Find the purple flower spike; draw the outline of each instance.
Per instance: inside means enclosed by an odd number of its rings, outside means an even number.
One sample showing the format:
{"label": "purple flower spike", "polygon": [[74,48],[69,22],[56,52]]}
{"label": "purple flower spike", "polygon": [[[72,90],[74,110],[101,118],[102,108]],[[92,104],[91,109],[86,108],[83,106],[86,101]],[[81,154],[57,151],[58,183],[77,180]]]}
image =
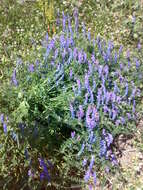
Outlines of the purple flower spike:
{"label": "purple flower spike", "polygon": [[93,173],[93,179],[95,187],[96,185],[97,180],[96,176],[96,172]]}
{"label": "purple flower spike", "polygon": [[34,177],[34,174],[30,168],[28,171],[28,176],[30,177]]}
{"label": "purple flower spike", "polygon": [[100,143],[100,155],[99,153],[100,157],[104,156],[107,150],[105,141],[103,140],[101,140]]}
{"label": "purple flower spike", "polygon": [[113,138],[112,134],[108,133],[106,137],[105,138],[106,141],[107,143],[108,148],[113,142]]}
{"label": "purple flower spike", "polygon": [[71,132],[71,138],[74,138],[75,136],[75,131]]}
{"label": "purple flower spike", "polygon": [[88,186],[89,190],[94,190],[93,185],[89,184]]}
{"label": "purple flower spike", "polygon": [[123,117],[120,117],[120,118],[122,125],[124,125],[126,121],[125,120]]}
{"label": "purple flower spike", "polygon": [[70,70],[70,74],[69,72],[70,78],[71,79],[72,79],[73,73],[71,68]]}
{"label": "purple flower spike", "polygon": [[89,181],[90,177],[90,170],[88,170],[85,175],[84,178],[85,183],[87,183]]}
{"label": "purple flower spike", "polygon": [[91,35],[89,30],[88,29],[87,36],[87,37],[90,42],[91,38]]}
{"label": "purple flower spike", "polygon": [[87,74],[85,74],[85,88],[88,89],[89,89],[89,75]]}
{"label": "purple flower spike", "polygon": [[95,156],[93,155],[92,154],[90,163],[89,167],[90,171],[92,170],[95,160]]}
{"label": "purple flower spike", "polygon": [[140,64],[139,60],[136,59],[136,69],[138,70],[140,66]]}
{"label": "purple flower spike", "polygon": [[77,79],[78,92],[80,93],[81,89],[81,84],[80,79]]}
{"label": "purple flower spike", "polygon": [[1,114],[0,118],[2,125],[4,122],[4,114]]}
{"label": "purple flower spike", "polygon": [[136,18],[134,14],[132,17],[132,23],[135,23],[136,22]]}
{"label": "purple flower spike", "polygon": [[32,64],[30,64],[28,69],[30,73],[31,72],[34,72],[34,65]]}
{"label": "purple flower spike", "polygon": [[137,44],[137,48],[139,52],[141,49],[141,44],[140,42]]}
{"label": "purple flower spike", "polygon": [[77,58],[78,52],[77,48],[74,48],[73,53],[74,60],[78,59]]}
{"label": "purple flower spike", "polygon": [[45,38],[48,43],[49,36],[47,31]]}
{"label": "purple flower spike", "polygon": [[120,120],[116,120],[115,125],[118,126],[120,125],[121,121]]}
{"label": "purple flower spike", "polygon": [[78,120],[81,120],[82,119],[84,115],[84,111],[82,105],[79,105],[79,110],[77,116],[78,114]]}
{"label": "purple flower spike", "polygon": [[122,44],[119,49],[119,58],[121,54],[123,49],[123,48]]}
{"label": "purple flower spike", "polygon": [[134,115],[135,112],[136,102],[137,101],[133,100],[133,109],[132,110]]}
{"label": "purple flower spike", "polygon": [[64,33],[66,30],[66,17],[64,13],[65,12],[62,12],[63,18],[62,22],[63,28]]}
{"label": "purple flower spike", "polygon": [[3,123],[3,129],[5,134],[7,134],[7,127],[6,123]]}
{"label": "purple flower spike", "polygon": [[85,95],[85,99],[84,104],[86,105],[88,101],[88,98],[89,94],[87,92]]}
{"label": "purple flower spike", "polygon": [[130,113],[125,114],[127,115],[129,121],[131,118],[132,118]]}
{"label": "purple flower spike", "polygon": [[70,104],[70,110],[72,119],[73,118],[75,118],[75,116],[74,109],[72,104]]}
{"label": "purple flower spike", "polygon": [[87,163],[87,159],[85,157],[82,163],[83,167],[86,166]]}
{"label": "purple flower spike", "polygon": [[40,165],[43,169],[43,171],[40,175],[40,178],[41,180],[46,179],[49,181],[50,181],[50,178],[49,173],[47,167],[47,166],[44,161],[44,160],[40,158],[39,161]]}
{"label": "purple flower spike", "polygon": [[112,110],[112,120],[114,121],[117,115],[117,111],[116,110]]}
{"label": "purple flower spike", "polygon": [[78,51],[78,62],[81,63],[82,63],[83,59],[82,51]]}
{"label": "purple flower spike", "polygon": [[12,77],[12,81],[15,86],[18,86],[18,83],[16,77],[16,69],[14,69]]}
{"label": "purple flower spike", "polygon": [[79,156],[83,153],[85,146],[85,144],[83,142],[81,149],[78,153],[77,156]]}

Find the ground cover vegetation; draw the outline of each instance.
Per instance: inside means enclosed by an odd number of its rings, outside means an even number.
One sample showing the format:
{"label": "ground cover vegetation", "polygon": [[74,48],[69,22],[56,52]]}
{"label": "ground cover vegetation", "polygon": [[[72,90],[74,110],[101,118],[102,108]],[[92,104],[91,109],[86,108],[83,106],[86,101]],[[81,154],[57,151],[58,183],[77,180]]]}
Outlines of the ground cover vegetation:
{"label": "ground cover vegetation", "polygon": [[[109,173],[115,173],[120,169],[118,161],[114,152],[114,141],[121,134],[127,135],[136,133],[136,126],[142,115],[142,110],[141,103],[142,99],[143,67],[142,59],[143,55],[142,46],[142,5],[141,1],[113,1],[78,1],[72,1],[69,9],[69,1],[18,1],[8,0],[6,1],[1,1],[1,42],[0,46],[1,50],[1,61],[0,70],[1,74],[0,103],[0,120],[1,129],[0,152],[1,156],[0,167],[0,174],[1,188],[6,189],[69,189],[73,186],[78,186],[81,188],[94,189],[99,181],[102,188],[106,185]],[[96,17],[90,22],[91,15]],[[123,31],[128,33],[122,35]],[[123,14],[118,15],[119,11]],[[128,18],[124,21],[126,15]]]}

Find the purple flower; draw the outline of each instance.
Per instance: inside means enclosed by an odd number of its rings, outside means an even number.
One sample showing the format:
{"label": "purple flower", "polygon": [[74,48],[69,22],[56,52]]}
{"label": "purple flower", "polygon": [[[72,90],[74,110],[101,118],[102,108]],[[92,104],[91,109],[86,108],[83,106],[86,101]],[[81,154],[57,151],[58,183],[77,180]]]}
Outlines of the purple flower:
{"label": "purple flower", "polygon": [[71,35],[73,35],[73,33],[71,23],[71,19],[68,15],[68,28],[70,32]]}
{"label": "purple flower", "polygon": [[83,153],[85,146],[85,144],[83,142],[81,149],[78,153],[77,156],[79,156]]}
{"label": "purple flower", "polygon": [[86,105],[88,101],[88,98],[89,94],[87,92],[85,95],[85,99],[84,104]]}
{"label": "purple flower", "polygon": [[63,17],[62,21],[63,29],[64,33],[66,29],[66,17],[64,13],[65,12],[62,12]]}
{"label": "purple flower", "polygon": [[86,114],[86,122],[87,126],[89,129],[93,129],[96,125],[96,121],[100,120],[99,119],[99,116],[97,112],[96,108],[90,105],[89,104]]}
{"label": "purple flower", "polygon": [[119,105],[121,102],[121,97],[120,96],[116,96],[116,101]]}
{"label": "purple flower", "polygon": [[139,60],[136,59],[136,69],[138,70],[140,66],[140,64]]}
{"label": "purple flower", "polygon": [[44,160],[40,158],[39,161],[40,165],[43,169],[43,171],[40,175],[40,179],[43,180],[44,179],[48,179],[49,182],[50,180],[50,178],[49,173],[47,167],[47,166],[44,161]]}
{"label": "purple flower", "polygon": [[105,172],[108,173],[109,173],[110,170],[108,166],[105,168]]}
{"label": "purple flower", "polygon": [[79,94],[81,91],[81,84],[80,79],[77,79],[78,92]]}
{"label": "purple flower", "polygon": [[85,88],[88,89],[89,89],[89,76],[86,72],[85,77]]}
{"label": "purple flower", "polygon": [[89,181],[90,177],[90,170],[88,170],[85,175],[84,178],[85,183],[87,183]]}
{"label": "purple flower", "polygon": [[115,94],[121,91],[119,89],[116,82],[114,80],[114,92]]}
{"label": "purple flower", "polygon": [[109,155],[111,156],[111,161],[113,166],[118,164],[117,159],[116,159],[114,154]]}
{"label": "purple flower", "polygon": [[71,116],[74,120],[75,116],[74,109],[72,104],[70,104],[70,108]]}
{"label": "purple flower", "polygon": [[64,36],[63,33],[60,37],[60,44],[61,48],[65,47],[66,43],[66,41]]}
{"label": "purple flower", "polygon": [[105,65],[104,70],[103,68],[105,76],[107,78],[109,73],[109,69],[108,65]]}
{"label": "purple flower", "polygon": [[4,114],[1,114],[0,118],[2,125],[4,122]]}
{"label": "purple flower", "polygon": [[77,48],[74,48],[73,53],[74,60],[76,60],[78,53],[78,52]]}
{"label": "purple flower", "polygon": [[128,113],[126,114],[129,120],[131,119],[131,115],[132,114]]}
{"label": "purple flower", "polygon": [[131,63],[129,59],[128,61],[128,68],[132,67],[131,66]]}
{"label": "purple flower", "polygon": [[89,74],[91,75],[93,71],[93,69],[92,64],[88,61]]}
{"label": "purple flower", "polygon": [[101,66],[100,64],[98,68],[99,77],[101,77],[102,72],[103,68],[102,64]]}
{"label": "purple flower", "polygon": [[122,122],[119,120],[120,119],[116,120],[115,125],[118,126],[120,126],[118,125]]}
{"label": "purple flower", "polygon": [[78,114],[78,119],[81,120],[83,118],[84,114],[83,106],[81,105],[79,105],[79,110],[77,116]]}
{"label": "purple flower", "polygon": [[125,123],[125,119],[122,117],[120,117],[120,120],[123,126]]}
{"label": "purple flower", "polygon": [[30,177],[34,177],[34,174],[30,168],[28,171],[28,176]]}
{"label": "purple flower", "polygon": [[141,43],[139,42],[138,41],[137,48],[139,52],[141,48]]}
{"label": "purple flower", "polygon": [[11,134],[14,141],[17,141],[17,136],[15,132],[13,131],[12,130]]}
{"label": "purple flower", "polygon": [[18,83],[16,77],[16,69],[14,69],[12,77],[12,81],[16,87],[17,85],[18,87]]}
{"label": "purple flower", "polygon": [[114,62],[117,63],[118,55],[116,51],[114,57]]}
{"label": "purple flower", "polygon": [[106,141],[107,143],[108,148],[112,143],[113,142],[113,138],[112,134],[108,133],[106,137],[105,138]]}
{"label": "purple flower", "polygon": [[132,23],[135,23],[136,22],[136,18],[134,14],[132,17]]}
{"label": "purple flower", "polygon": [[96,61],[94,54],[93,55],[92,53],[91,58],[92,63],[95,63],[95,59]]}
{"label": "purple flower", "polygon": [[49,36],[47,31],[45,38],[48,43]]}
{"label": "purple flower", "polygon": [[30,73],[31,72],[34,72],[34,64],[30,64],[28,69]]}
{"label": "purple flower", "polygon": [[7,134],[7,126],[5,122],[3,124],[3,129],[5,134]]}
{"label": "purple flower", "polygon": [[119,49],[119,58],[121,54],[123,49],[123,48],[122,44]]}
{"label": "purple flower", "polygon": [[83,53],[84,62],[83,60],[84,64],[87,60],[87,55],[84,51]]}
{"label": "purple flower", "polygon": [[97,181],[96,175],[96,172],[94,172],[93,175],[93,180],[95,186]]}
{"label": "purple flower", "polygon": [[73,73],[71,68],[70,70],[70,74],[69,72],[70,78],[71,79],[72,79]]}
{"label": "purple flower", "polygon": [[78,62],[81,63],[82,63],[83,58],[82,51],[78,51]]}
{"label": "purple flower", "polygon": [[105,115],[108,111],[108,108],[105,104],[103,108]]}
{"label": "purple flower", "polygon": [[133,100],[133,106],[132,111],[134,115],[135,112],[136,102],[137,101]]}
{"label": "purple flower", "polygon": [[120,63],[120,70],[123,70],[123,65],[124,64]]}
{"label": "purple flower", "polygon": [[101,140],[100,143],[100,154],[99,152],[100,157],[104,156],[107,150],[105,141],[103,140]]}
{"label": "purple flower", "polygon": [[94,190],[93,187],[93,185],[89,184],[88,186],[89,190]]}
{"label": "purple flower", "polygon": [[128,83],[126,83],[125,86],[125,92],[124,96],[125,98],[128,94]]}
{"label": "purple flower", "polygon": [[75,131],[71,132],[71,138],[74,138],[75,136]]}
{"label": "purple flower", "polygon": [[54,57],[55,61],[58,56],[59,50],[57,48],[55,51]]}
{"label": "purple flower", "polygon": [[91,157],[89,168],[90,172],[92,170],[95,160],[95,156],[93,154]]}
{"label": "purple flower", "polygon": [[88,29],[87,36],[87,37],[90,42],[91,38],[91,35],[89,30]]}
{"label": "purple flower", "polygon": [[82,166],[85,167],[87,163],[87,159],[85,157],[82,163]]}
{"label": "purple flower", "polygon": [[114,121],[117,115],[117,111],[113,109],[112,112],[112,120]]}

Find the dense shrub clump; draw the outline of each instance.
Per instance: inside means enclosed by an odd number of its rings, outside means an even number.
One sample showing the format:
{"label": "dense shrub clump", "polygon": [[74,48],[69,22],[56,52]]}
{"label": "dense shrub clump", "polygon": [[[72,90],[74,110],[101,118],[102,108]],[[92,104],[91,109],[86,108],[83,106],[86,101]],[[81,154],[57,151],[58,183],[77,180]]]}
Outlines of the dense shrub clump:
{"label": "dense shrub clump", "polygon": [[[132,59],[128,51],[126,58],[122,54],[122,45],[118,52],[111,41],[107,43],[97,36],[96,40],[92,38],[89,31],[87,31],[83,24],[79,26],[77,9],[74,14],[74,23],[68,15],[63,14],[62,24],[63,30],[51,38],[47,34],[45,38],[42,42],[42,46],[35,60],[32,57],[30,61],[25,64],[20,58],[15,68],[13,71],[11,81],[3,87],[1,95],[3,110],[6,114],[1,113],[1,126],[3,126],[4,135],[2,136],[1,153],[4,153],[1,163],[1,173],[5,173],[3,177],[11,176],[8,185],[18,178],[23,179],[23,183],[30,186],[34,189],[53,186],[62,189],[73,184],[78,184],[83,185],[88,184],[90,189],[92,185],[96,185],[97,179],[101,177],[101,172],[105,171],[107,172],[113,167],[119,165],[112,150],[112,145],[115,137],[121,133],[134,132],[137,115],[136,104],[140,96],[139,86],[142,80],[142,66],[140,60],[136,58]],[[8,110],[8,118],[6,118],[7,110]],[[139,46],[138,50],[140,53],[141,49]],[[17,184],[21,183],[19,179]]]}

